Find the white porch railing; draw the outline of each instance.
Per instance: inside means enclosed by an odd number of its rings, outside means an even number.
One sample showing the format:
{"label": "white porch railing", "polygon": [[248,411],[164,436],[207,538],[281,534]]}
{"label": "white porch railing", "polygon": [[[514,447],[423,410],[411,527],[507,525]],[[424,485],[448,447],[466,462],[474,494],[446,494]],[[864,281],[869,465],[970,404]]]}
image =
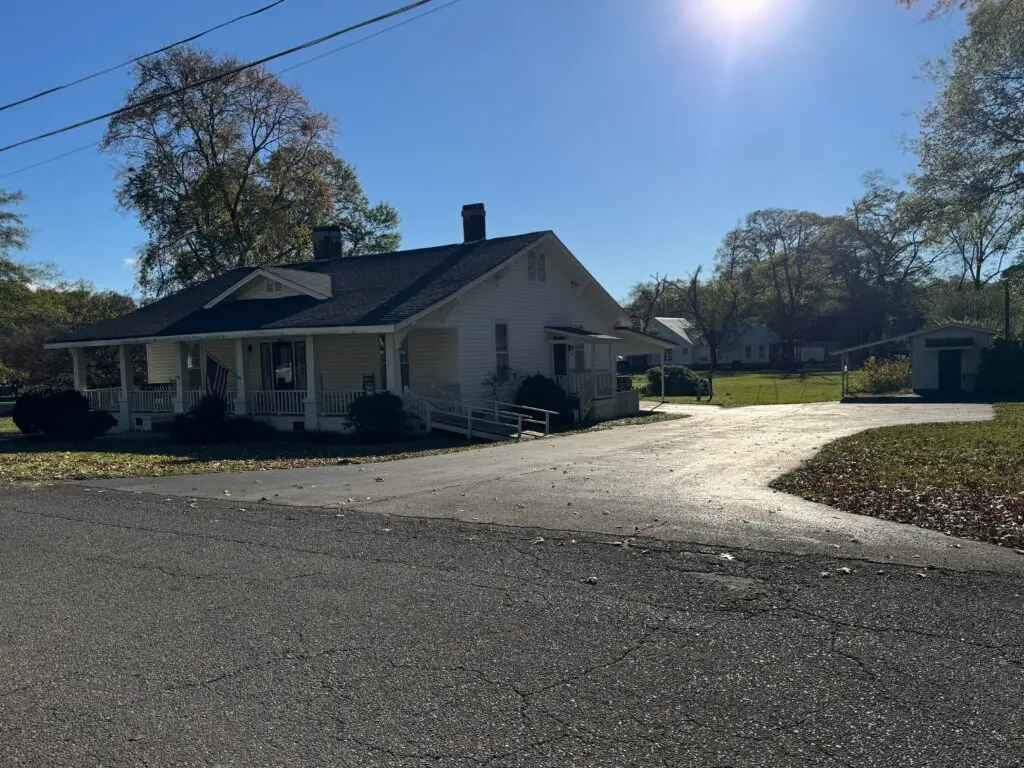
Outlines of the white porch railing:
{"label": "white porch railing", "polygon": [[615,393],[615,373],[611,371],[589,372],[573,372],[555,377],[567,394],[578,395],[586,389],[592,389],[594,397],[612,397]]}
{"label": "white porch railing", "polygon": [[[202,390],[186,390],[184,393],[184,412],[187,413],[193,410],[200,401],[206,396],[206,392]],[[233,414],[236,412],[236,392],[228,391],[224,398],[228,413]]]}
{"label": "white porch railing", "polygon": [[462,397],[461,388],[461,384],[456,382],[442,385],[435,385],[432,389],[432,395],[438,398],[455,401],[461,401]]}
{"label": "white porch railing", "polygon": [[89,407],[94,410],[99,410],[111,412],[117,412],[120,408],[121,392],[120,388],[104,388],[100,389],[85,390],[83,393],[86,397],[89,403]]}
{"label": "white porch railing", "polygon": [[204,392],[200,390],[186,390],[184,393],[184,411],[187,413],[193,410],[202,398],[204,394]]}
{"label": "white porch railing", "polygon": [[322,391],[318,393],[318,411],[320,416],[343,416],[348,414],[349,409],[353,402],[365,394],[361,391]]}
{"label": "white porch railing", "polygon": [[261,415],[302,415],[304,411],[304,400],[306,394],[304,390],[280,391],[248,391],[248,406],[251,413]]}
{"label": "white porch railing", "polygon": [[129,393],[129,402],[131,413],[170,413],[174,412],[175,391],[169,390],[134,390]]}
{"label": "white porch railing", "polygon": [[616,389],[616,376],[614,372],[609,371],[607,372],[595,372],[592,374],[594,381],[595,397],[609,397],[614,396]]}

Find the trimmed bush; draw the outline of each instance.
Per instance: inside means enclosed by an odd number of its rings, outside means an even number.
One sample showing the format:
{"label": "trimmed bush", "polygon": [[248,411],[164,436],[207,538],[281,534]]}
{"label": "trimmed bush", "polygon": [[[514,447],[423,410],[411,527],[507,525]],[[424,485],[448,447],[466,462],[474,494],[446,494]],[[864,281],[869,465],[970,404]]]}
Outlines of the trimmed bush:
{"label": "trimmed bush", "polygon": [[173,442],[188,445],[201,445],[237,441],[253,441],[274,439],[279,433],[273,426],[253,419],[241,417],[235,418],[231,416],[227,402],[220,397],[208,395],[203,397],[189,413],[177,416],[168,426],[168,435]]}
{"label": "trimmed bush", "polygon": [[554,423],[567,422],[570,418],[570,412],[573,406],[565,392],[556,380],[540,374],[535,374],[524,379],[520,384],[516,394],[516,405],[554,411],[560,415],[551,418]]}
{"label": "trimmed bush", "polygon": [[875,357],[871,357],[866,360],[862,369],[862,377],[861,390],[871,394],[885,394],[902,392],[910,388],[911,382],[911,363],[909,358],[905,356],[900,356],[890,359],[879,359]]}
{"label": "trimmed bush", "polygon": [[117,423],[115,418],[106,412],[90,411],[87,398],[75,390],[35,390],[21,395],[16,402],[12,414],[16,425],[23,434],[41,434],[52,439],[90,439],[105,434]]}
{"label": "trimmed bush", "polygon": [[976,383],[977,393],[996,400],[1015,401],[1024,399],[1024,345],[1019,341],[1014,340],[996,339],[991,347],[982,350]]}
{"label": "trimmed bush", "polygon": [[13,408],[12,417],[15,424],[23,434],[34,434],[42,431],[39,425],[41,421],[47,392],[39,390],[35,390],[24,393],[18,397]]}
{"label": "trimmed bush", "polygon": [[357,398],[351,405],[346,420],[356,435],[368,440],[384,442],[398,440],[407,436],[409,432],[409,420],[401,398],[391,392],[382,392]]}
{"label": "trimmed bush", "polygon": [[[684,366],[665,366],[665,396],[706,396],[709,392],[709,382],[689,368]],[[650,396],[657,397],[662,394],[661,381],[661,370],[659,366],[648,370],[646,374],[647,380],[647,391]]]}

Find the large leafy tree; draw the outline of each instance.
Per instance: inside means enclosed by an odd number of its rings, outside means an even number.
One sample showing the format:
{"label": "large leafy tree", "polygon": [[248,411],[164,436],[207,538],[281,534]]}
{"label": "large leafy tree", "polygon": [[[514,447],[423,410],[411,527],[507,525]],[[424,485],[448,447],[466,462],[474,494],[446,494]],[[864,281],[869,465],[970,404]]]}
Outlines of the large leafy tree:
{"label": "large leafy tree", "polygon": [[825,313],[832,299],[831,280],[827,259],[821,248],[821,237],[827,225],[827,218],[811,212],[779,209],[765,209],[748,214],[742,225],[727,235],[718,254],[716,268],[719,275],[738,276],[748,299],[753,315],[773,328],[787,342],[783,347],[786,360],[792,362],[795,341],[809,334],[816,318]]}
{"label": "large leafy tree", "polygon": [[948,59],[937,62],[929,70],[941,89],[940,97],[923,114],[921,120],[922,132],[916,146],[923,175],[929,187],[950,190],[969,203],[982,201],[994,194],[1013,194],[1024,191],[1024,3],[1019,0],[985,0],[969,15],[969,32],[955,43]]}
{"label": "large leafy tree", "polygon": [[370,204],[352,167],[334,152],[334,124],[326,114],[314,111],[300,92],[259,67],[193,87],[189,86],[235,68],[239,61],[188,48],[180,48],[138,63],[128,101],[141,106],[112,118],[102,146],[118,158],[118,200],[123,209],[135,213],[148,237],[137,260],[139,285],[146,294],[162,295],[242,265],[278,264],[311,258],[311,229],[324,224],[340,224],[348,256],[394,249],[400,244],[397,212],[387,203]]}

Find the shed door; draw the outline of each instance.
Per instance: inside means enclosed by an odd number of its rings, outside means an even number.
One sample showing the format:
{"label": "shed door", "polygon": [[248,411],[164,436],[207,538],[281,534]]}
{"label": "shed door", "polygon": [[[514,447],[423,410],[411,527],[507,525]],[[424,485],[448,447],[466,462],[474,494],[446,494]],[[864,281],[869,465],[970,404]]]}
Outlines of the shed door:
{"label": "shed door", "polygon": [[939,390],[943,393],[956,394],[961,392],[962,368],[962,351],[958,349],[954,350],[939,350],[938,355]]}

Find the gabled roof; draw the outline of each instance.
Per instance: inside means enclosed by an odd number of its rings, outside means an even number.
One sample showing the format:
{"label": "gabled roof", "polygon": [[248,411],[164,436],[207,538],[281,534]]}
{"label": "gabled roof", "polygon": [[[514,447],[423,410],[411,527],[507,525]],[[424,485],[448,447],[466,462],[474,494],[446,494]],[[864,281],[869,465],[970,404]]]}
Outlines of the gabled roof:
{"label": "gabled roof", "polygon": [[306,295],[267,300],[231,301],[205,306],[251,275],[264,270],[256,267],[238,268],[123,315],[52,339],[49,343],[56,346],[201,335],[351,327],[391,327],[413,318],[487,276],[512,258],[552,235],[548,230],[521,235],[373,255],[312,261],[287,266],[283,271],[294,279],[296,273],[305,273],[309,280],[331,279],[331,298],[321,299]]}
{"label": "gabled roof", "polygon": [[692,323],[685,318],[677,317],[655,317],[654,319],[668,330],[688,343],[693,343],[690,338],[688,332],[692,327]]}
{"label": "gabled roof", "polygon": [[332,295],[332,283],[330,275],[294,269],[278,267],[261,267],[251,271],[216,297],[203,305],[203,309],[209,309],[234,295],[251,282],[260,279],[266,279],[286,285],[301,294],[320,300],[329,299]]}
{"label": "gabled roof", "polygon": [[915,332],[882,339],[831,352],[831,356],[838,356],[851,352],[858,351],[888,344],[904,342],[919,336],[948,329],[954,329],[985,334],[991,337],[995,335],[991,330],[978,326],[955,322],[951,322],[923,329]]}

